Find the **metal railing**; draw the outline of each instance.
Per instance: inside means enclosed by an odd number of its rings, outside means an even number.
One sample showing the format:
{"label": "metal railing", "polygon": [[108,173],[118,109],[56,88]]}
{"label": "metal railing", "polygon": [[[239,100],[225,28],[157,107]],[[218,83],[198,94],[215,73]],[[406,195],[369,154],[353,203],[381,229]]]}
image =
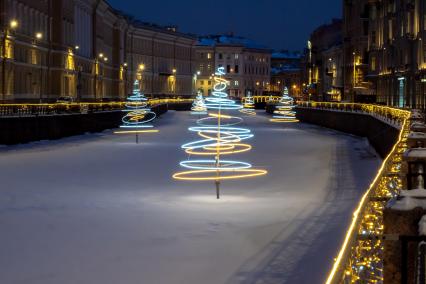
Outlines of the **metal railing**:
{"label": "metal railing", "polygon": [[347,231],[342,245],[327,279],[325,284],[374,283],[383,283],[383,258],[384,240],[383,211],[388,201],[400,194],[402,183],[400,173],[403,154],[407,148],[406,140],[409,133],[409,125],[410,111],[383,106],[351,103],[333,103],[301,102],[298,106],[309,108],[362,113],[398,123],[400,127],[400,132],[398,140],[389,154],[385,159],[372,183],[361,199],[353,214],[353,218]]}
{"label": "metal railing", "polygon": [[[20,117],[43,116],[65,114],[79,114],[110,111],[125,109],[125,102],[100,102],[98,103],[63,103],[41,104],[0,104],[0,117]],[[182,103],[191,103],[193,99],[151,99],[149,102],[150,106],[161,104]]]}

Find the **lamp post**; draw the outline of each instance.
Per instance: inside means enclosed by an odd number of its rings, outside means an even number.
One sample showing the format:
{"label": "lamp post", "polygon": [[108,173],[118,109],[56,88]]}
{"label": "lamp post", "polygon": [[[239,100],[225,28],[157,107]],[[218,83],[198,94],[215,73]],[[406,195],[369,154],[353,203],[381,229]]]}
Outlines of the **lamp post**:
{"label": "lamp post", "polygon": [[201,73],[202,72],[198,71],[194,74],[193,90],[193,94],[196,95],[197,93],[197,83],[198,77]]}
{"label": "lamp post", "polygon": [[6,70],[7,44],[7,39],[9,35],[9,29],[11,30],[15,30],[18,28],[19,24],[17,20],[11,20],[9,23],[9,27],[5,26],[3,30],[3,45],[2,43],[3,48],[2,57],[3,57],[2,64],[2,102],[6,101],[5,100],[6,92]]}
{"label": "lamp post", "polygon": [[[43,73],[42,56],[42,52],[40,48],[39,55],[39,63],[40,71],[39,78],[40,82],[39,87],[39,103],[41,104],[43,100],[42,95],[42,87]],[[35,34],[35,38],[33,42],[34,46],[38,45],[37,44],[37,42],[41,41],[43,39],[43,35],[40,31]]]}
{"label": "lamp post", "polygon": [[[140,90],[144,89],[143,86],[143,73],[145,69],[145,64],[143,63],[139,64],[138,67],[137,78],[135,78],[140,80],[140,87],[139,85]],[[152,93],[151,96],[152,98]]]}
{"label": "lamp post", "polygon": [[177,81],[176,75],[177,71],[176,68],[174,68],[172,69],[173,77],[173,83],[172,87],[174,96],[176,96],[176,79]]}

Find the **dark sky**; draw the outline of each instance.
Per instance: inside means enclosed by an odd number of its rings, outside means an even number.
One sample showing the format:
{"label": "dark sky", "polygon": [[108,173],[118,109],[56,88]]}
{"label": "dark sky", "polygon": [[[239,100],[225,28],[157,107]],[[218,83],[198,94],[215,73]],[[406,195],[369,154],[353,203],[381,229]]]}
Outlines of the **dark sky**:
{"label": "dark sky", "polygon": [[151,22],[161,25],[177,25],[180,31],[198,34],[215,34],[229,32],[249,38],[272,48],[279,49],[299,50],[303,49],[311,31],[320,25],[329,22],[332,18],[341,17],[341,4],[343,0],[107,0],[113,7],[133,15],[143,21]]}

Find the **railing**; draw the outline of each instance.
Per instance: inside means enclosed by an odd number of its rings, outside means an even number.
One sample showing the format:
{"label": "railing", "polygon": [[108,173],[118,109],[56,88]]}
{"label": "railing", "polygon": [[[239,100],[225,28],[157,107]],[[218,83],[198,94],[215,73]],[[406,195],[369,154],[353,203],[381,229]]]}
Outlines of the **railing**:
{"label": "railing", "polygon": [[[119,110],[125,108],[125,102],[103,102],[101,103],[65,103],[43,104],[0,104],[0,117],[19,117],[42,116],[64,114],[75,114],[99,112]],[[153,99],[148,102],[152,106],[160,104],[173,103],[191,103],[193,99]]]}
{"label": "railing", "polygon": [[383,283],[383,257],[384,241],[383,211],[388,201],[399,194],[401,190],[402,184],[400,173],[403,152],[408,148],[406,142],[409,131],[409,125],[410,111],[375,105],[346,103],[332,103],[302,102],[298,106],[319,109],[326,109],[340,111],[359,112],[395,121],[400,123],[400,134],[397,141],[392,150],[386,158],[369,188],[362,197],[353,215],[353,218],[348,229],[341,248],[326,281],[326,284],[379,283]]}
{"label": "railing", "polygon": [[[257,103],[267,103],[272,102],[270,103],[277,102],[281,99],[281,96],[253,96],[254,102]],[[243,97],[242,101],[244,104],[245,99]]]}
{"label": "railing", "polygon": [[317,109],[321,109],[338,111],[362,113],[370,115],[387,122],[396,126],[401,126],[410,112],[406,110],[385,106],[368,104],[354,103],[342,103],[320,102],[298,102],[298,107],[305,107]]}

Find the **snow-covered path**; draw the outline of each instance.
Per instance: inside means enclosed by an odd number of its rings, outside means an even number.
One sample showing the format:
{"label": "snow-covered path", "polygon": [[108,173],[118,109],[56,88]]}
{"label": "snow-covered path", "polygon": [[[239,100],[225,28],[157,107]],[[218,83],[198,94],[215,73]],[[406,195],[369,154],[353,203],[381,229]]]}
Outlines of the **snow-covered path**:
{"label": "snow-covered path", "polygon": [[309,125],[299,124],[271,124],[266,116],[246,117],[246,124],[256,135],[250,142],[255,149],[236,158],[269,170],[268,176],[253,179],[224,182],[222,186],[223,199],[216,201],[213,183],[173,181],[171,175],[179,169],[179,161],[187,158],[179,146],[195,137],[186,130],[196,120],[187,113],[170,112],[155,122],[160,133],[143,135],[141,144],[136,145],[132,137],[113,135],[110,130],[104,133],[20,146],[0,148],[0,284],[197,284],[322,283],[338,248],[354,207],[375,173],[380,161],[366,144],[365,140]]}

